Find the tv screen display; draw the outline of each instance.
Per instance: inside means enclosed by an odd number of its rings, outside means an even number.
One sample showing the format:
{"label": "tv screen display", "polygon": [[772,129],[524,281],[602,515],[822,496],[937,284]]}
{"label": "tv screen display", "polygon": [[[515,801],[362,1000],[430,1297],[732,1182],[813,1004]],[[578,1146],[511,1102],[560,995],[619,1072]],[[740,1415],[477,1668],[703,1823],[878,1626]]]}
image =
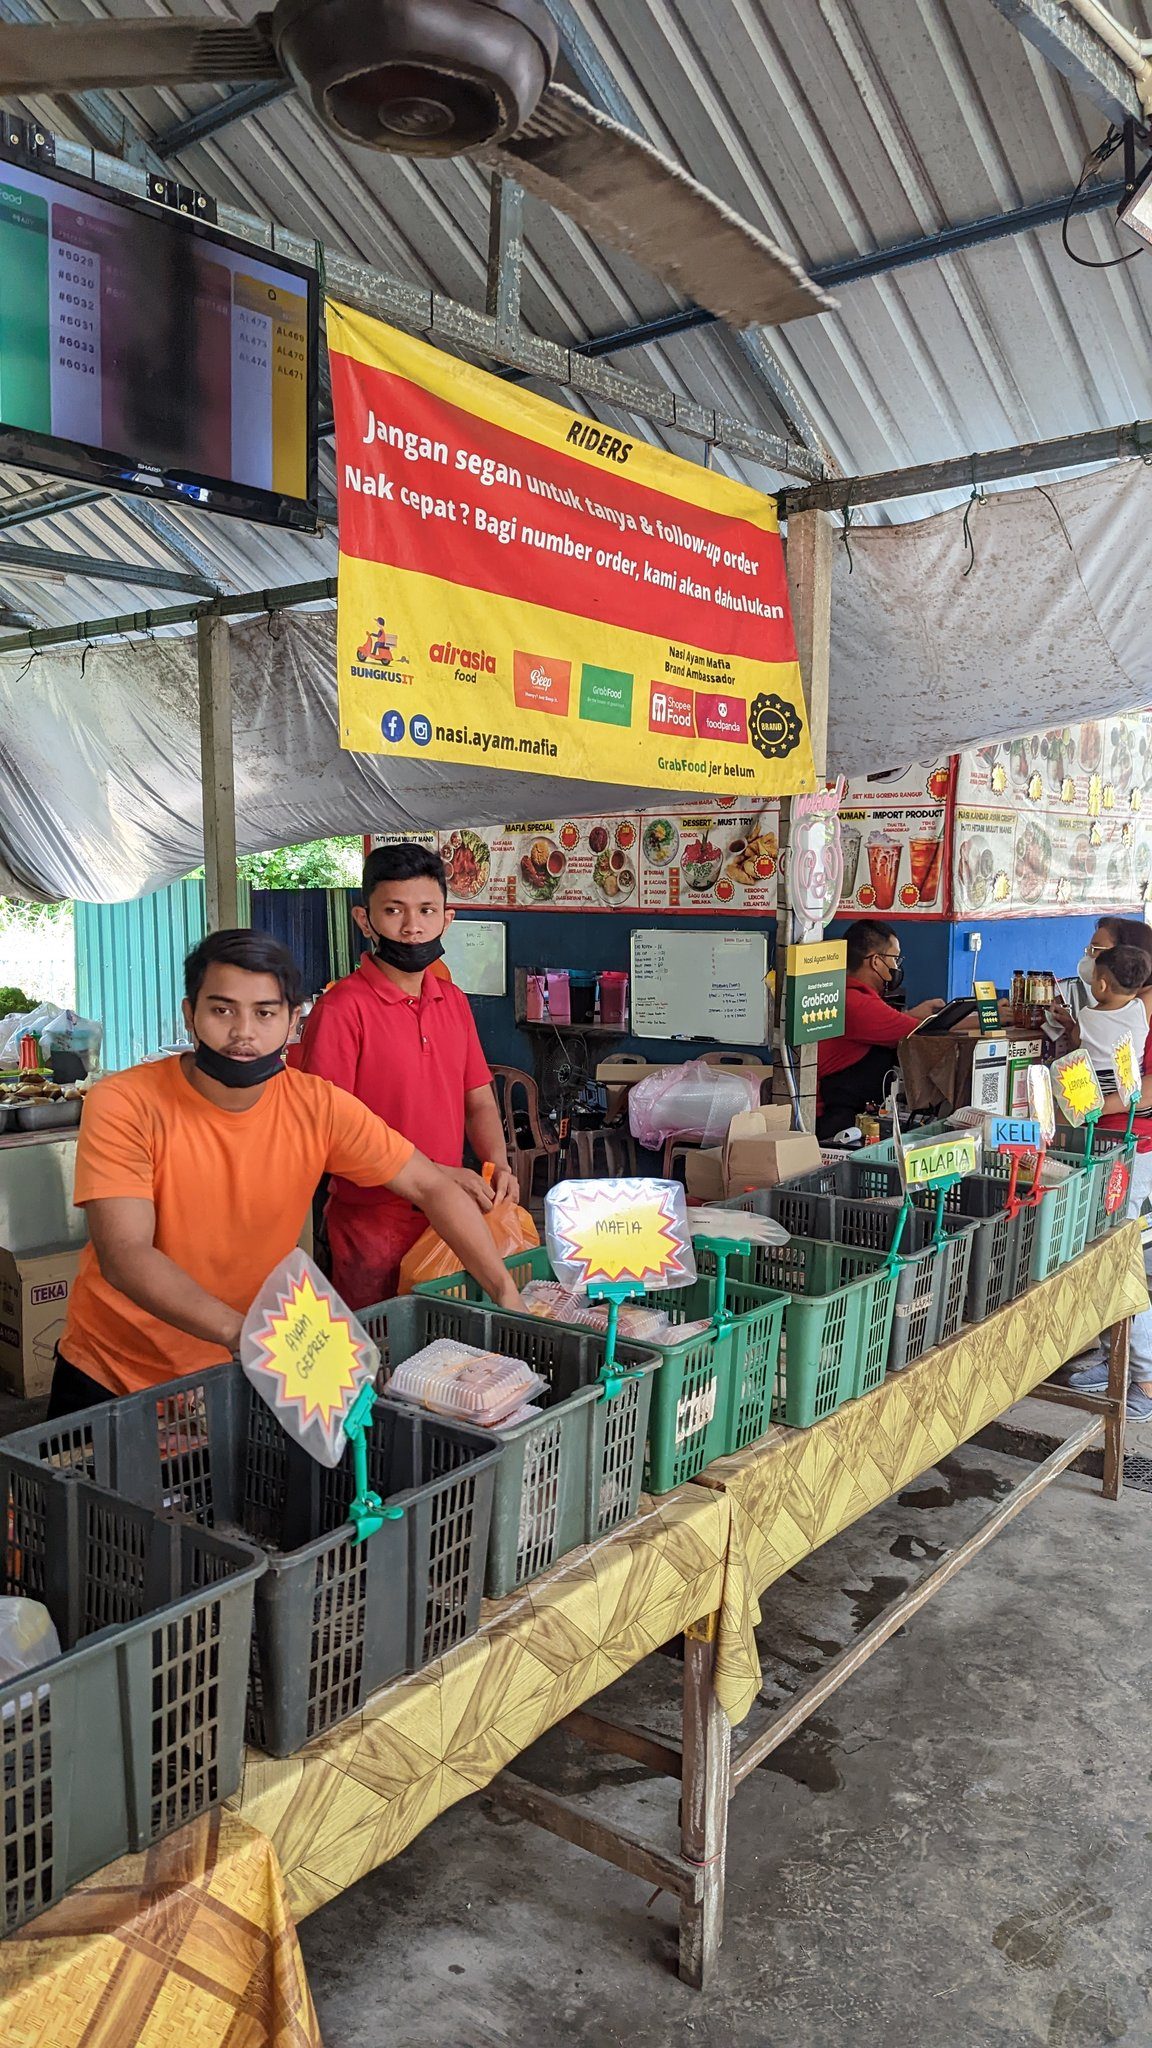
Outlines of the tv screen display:
{"label": "tv screen display", "polygon": [[262,252],[174,210],[107,191],[48,166],[32,168],[0,158],[0,460],[89,482],[166,497],[265,522],[302,527],[315,526],[318,292],[316,272]]}

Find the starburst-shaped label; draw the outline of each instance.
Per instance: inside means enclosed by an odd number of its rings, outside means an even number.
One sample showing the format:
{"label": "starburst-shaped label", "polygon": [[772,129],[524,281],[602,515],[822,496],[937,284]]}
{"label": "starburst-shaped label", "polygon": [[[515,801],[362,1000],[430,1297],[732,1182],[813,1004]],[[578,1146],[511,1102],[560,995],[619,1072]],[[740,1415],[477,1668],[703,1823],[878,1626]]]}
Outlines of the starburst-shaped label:
{"label": "starburst-shaped label", "polygon": [[688,1227],[684,1191],[679,1183],[641,1177],[596,1181],[571,1181],[559,1184],[546,1196],[546,1233],[549,1256],[556,1274],[569,1286],[584,1287],[597,1283],[634,1281],[651,1290],[683,1286],[695,1279],[696,1269]]}
{"label": "starburst-shaped label", "polygon": [[332,1469],[339,1464],[348,1445],[343,1425],[359,1390],[378,1365],[378,1354],[366,1332],[307,1255],[298,1248],[269,1276],[247,1316],[241,1336],[241,1361],[246,1374],[286,1430],[320,1463]]}

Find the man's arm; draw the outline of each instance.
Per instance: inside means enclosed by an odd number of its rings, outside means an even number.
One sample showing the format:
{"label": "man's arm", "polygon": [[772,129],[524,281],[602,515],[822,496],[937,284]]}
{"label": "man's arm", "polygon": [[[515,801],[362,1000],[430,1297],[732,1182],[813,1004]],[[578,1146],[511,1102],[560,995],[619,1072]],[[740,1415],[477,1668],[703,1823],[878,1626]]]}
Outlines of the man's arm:
{"label": "man's arm", "polygon": [[419,1208],[485,1293],[500,1306],[513,1309],[520,1307],[520,1294],[495,1249],[494,1242],[472,1199],[446,1172],[417,1151],[388,1182],[390,1189]]}
{"label": "man's arm", "polygon": [[90,1237],[104,1281],[136,1305],[184,1333],[234,1351],[238,1343],[244,1316],[205,1290],[154,1244],[155,1210],[152,1201],[124,1196],[89,1200],[86,1209]]}
{"label": "man's arm", "polygon": [[489,1081],[483,1085],[467,1090],[464,1097],[466,1134],[473,1153],[481,1163],[491,1162],[495,1170],[492,1186],[492,1199],[496,1202],[517,1194],[517,1182],[509,1163],[504,1130],[492,1085]]}
{"label": "man's arm", "polygon": [[353,1007],[345,1001],[332,1001],[329,996],[320,996],[306,1022],[301,1045],[301,1065],[304,1070],[318,1075],[355,1095],[361,1047],[359,1026]]}

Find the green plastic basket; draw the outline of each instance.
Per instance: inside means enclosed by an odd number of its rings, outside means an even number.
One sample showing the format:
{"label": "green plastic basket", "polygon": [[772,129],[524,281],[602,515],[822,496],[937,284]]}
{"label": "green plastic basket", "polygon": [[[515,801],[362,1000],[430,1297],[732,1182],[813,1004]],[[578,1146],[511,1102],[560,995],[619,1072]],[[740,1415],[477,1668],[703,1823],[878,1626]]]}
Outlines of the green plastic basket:
{"label": "green plastic basket", "polygon": [[409,1295],[356,1313],[380,1349],[386,1372],[436,1339],[445,1337],[525,1361],[550,1383],[541,1415],[493,1434],[503,1451],[495,1470],[495,1490],[484,1589],[489,1598],[502,1598],[549,1568],[571,1548],[596,1541],[636,1513],[654,1379],[660,1362],[649,1347],[617,1345],[617,1358],[623,1377],[618,1391],[608,1395],[599,1375],[605,1361],[605,1341],[599,1335],[461,1300],[459,1295]]}
{"label": "green plastic basket", "polygon": [[1092,1160],[1085,1161],[1086,1127],[1059,1133],[1062,1141],[1059,1151],[1051,1155],[1063,1163],[1083,1165],[1092,1183],[1084,1244],[1092,1243],[1128,1220],[1126,1200],[1113,1212],[1109,1213],[1106,1202],[1109,1180],[1118,1156],[1127,1153],[1130,1171],[1135,1148],[1134,1141],[1128,1140],[1123,1132],[1096,1130]]}
{"label": "green plastic basket", "polygon": [[[935,1243],[934,1219],[914,1209],[907,1217],[900,1240],[888,1370],[902,1371],[931,1349],[954,1337],[964,1317],[975,1224],[963,1218],[945,1217],[942,1242]],[[890,1254],[902,1202],[898,1196],[863,1201],[842,1193],[820,1193],[791,1183],[732,1199],[724,1206],[772,1218],[795,1236],[827,1241],[870,1254]],[[840,1162],[826,1174],[852,1186],[858,1179],[847,1162]],[[854,1277],[874,1270],[871,1259],[844,1266],[843,1278]],[[758,1263],[748,1276],[763,1284],[764,1265]]]}
{"label": "green plastic basket", "polygon": [[[647,1461],[643,1483],[648,1491],[662,1494],[696,1477],[715,1458],[746,1447],[764,1433],[770,1423],[786,1298],[775,1294],[746,1304],[729,1282],[725,1296],[724,1325],[680,1342],[644,1343],[643,1350],[656,1356],[661,1368],[654,1382],[648,1429]],[[662,1309],[677,1322],[697,1322],[713,1315],[714,1279],[703,1274],[691,1287],[645,1294],[643,1305]],[[477,1282],[463,1272],[442,1280],[420,1284],[415,1294],[491,1306]],[[505,1263],[519,1286],[555,1277],[545,1246],[512,1255]],[[578,1329],[582,1326],[552,1323],[545,1326]]]}
{"label": "green plastic basket", "polygon": [[[807,1427],[833,1413],[843,1403],[877,1387],[886,1373],[898,1278],[883,1255],[835,1244],[793,1237],[783,1246],[756,1246],[749,1259],[736,1258],[729,1264],[749,1303],[764,1299],[769,1290],[789,1294],[779,1356],[772,1418],[794,1427]],[[711,1266],[711,1253],[697,1254],[705,1271]]]}

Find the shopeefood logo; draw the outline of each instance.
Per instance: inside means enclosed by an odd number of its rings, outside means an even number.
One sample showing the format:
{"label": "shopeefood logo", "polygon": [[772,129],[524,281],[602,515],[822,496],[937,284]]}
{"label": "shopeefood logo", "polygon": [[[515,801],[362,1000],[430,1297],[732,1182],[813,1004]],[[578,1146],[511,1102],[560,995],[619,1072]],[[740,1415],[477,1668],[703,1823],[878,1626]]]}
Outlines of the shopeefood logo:
{"label": "shopeefood logo", "polygon": [[794,705],[774,693],[762,693],[754,699],[749,711],[749,737],[753,746],[767,759],[782,759],[796,749],[801,739],[802,724]]}
{"label": "shopeefood logo", "polygon": [[484,674],[493,675],[497,673],[496,657],[486,649],[460,647],[450,640],[431,644],[428,651],[429,660],[434,664],[450,668],[454,671],[453,680],[476,682]]}
{"label": "shopeefood logo", "polygon": [[402,675],[399,669],[410,667],[408,655],[397,653],[398,635],[388,632],[385,618],[378,615],[374,628],[369,631],[357,650],[357,659],[351,666],[351,675],[375,681],[409,684],[413,679],[411,675]]}

